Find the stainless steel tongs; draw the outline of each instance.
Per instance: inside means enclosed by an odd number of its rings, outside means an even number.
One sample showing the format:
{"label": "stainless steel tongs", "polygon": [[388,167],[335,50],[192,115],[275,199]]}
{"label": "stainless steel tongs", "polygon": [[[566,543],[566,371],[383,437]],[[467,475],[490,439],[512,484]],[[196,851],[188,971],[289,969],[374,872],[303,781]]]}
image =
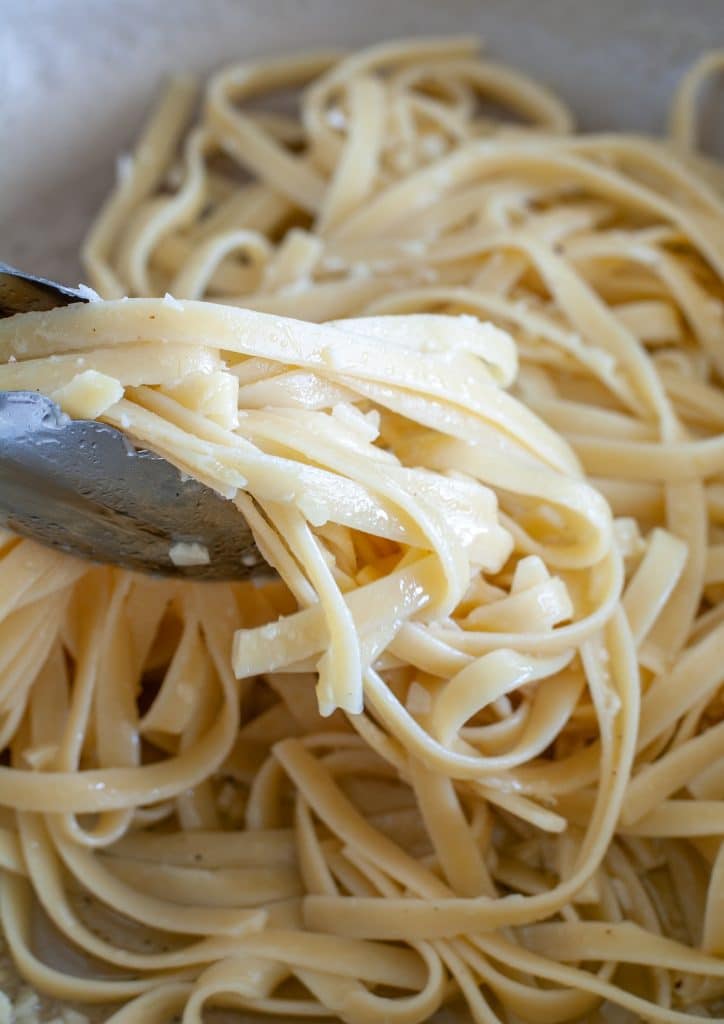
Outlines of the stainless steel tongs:
{"label": "stainless steel tongs", "polygon": [[[0,392],[0,525],[77,556],[148,573],[216,580],[239,579],[269,571],[254,542],[248,526],[234,504],[198,482],[185,478],[166,460],[146,450],[137,450],[118,430],[96,421],[70,420],[50,398],[32,391]],[[0,317],[87,301],[83,294],[48,280],[32,277],[0,262]],[[197,562],[208,553],[208,564],[183,564],[184,560]]]}

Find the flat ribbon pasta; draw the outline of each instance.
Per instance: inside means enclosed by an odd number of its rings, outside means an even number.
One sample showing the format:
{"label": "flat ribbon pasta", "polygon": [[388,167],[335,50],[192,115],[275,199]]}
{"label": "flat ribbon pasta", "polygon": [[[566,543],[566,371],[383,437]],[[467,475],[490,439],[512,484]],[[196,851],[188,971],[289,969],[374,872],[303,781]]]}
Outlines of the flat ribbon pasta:
{"label": "flat ribbon pasta", "polygon": [[[213,75],[196,110],[197,85],[184,77],[170,83],[82,248],[89,278],[103,299],[0,321],[0,390],[36,389],[52,396],[70,416],[104,420],[233,501],[274,573],[261,580],[219,584],[149,579],[75,560],[3,530],[0,539],[0,924],[17,973],[45,999],[111,1013],[108,1024],[201,1024],[207,1011],[364,1023],[642,1021],[672,1024],[724,1018],[724,288],[722,169],[697,153],[697,93],[723,55],[705,55],[684,79],[672,111],[670,142],[616,134],[576,135],[564,104],[516,71],[478,57],[473,38],[392,41],[351,55],[331,52],[242,63]],[[34,923],[48,919],[67,967],[60,968]]]}

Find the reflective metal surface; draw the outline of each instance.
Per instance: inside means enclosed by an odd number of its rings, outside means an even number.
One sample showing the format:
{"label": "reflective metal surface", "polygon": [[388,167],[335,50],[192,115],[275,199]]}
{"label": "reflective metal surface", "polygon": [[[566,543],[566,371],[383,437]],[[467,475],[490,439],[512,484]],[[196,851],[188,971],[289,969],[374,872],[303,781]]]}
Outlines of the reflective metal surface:
{"label": "reflective metal surface", "polygon": [[[148,451],[135,449],[119,431],[100,422],[69,419],[50,398],[34,392],[0,392],[0,522],[14,531],[77,556],[149,573],[208,579],[238,579],[269,571],[242,516],[232,503],[196,481],[184,478],[172,464]],[[47,309],[87,300],[83,293],[22,272],[0,262],[0,316]],[[208,565],[176,565],[169,550],[178,543],[197,543],[208,551]]]}
{"label": "reflective metal surface", "polygon": [[[0,392],[0,521],[17,532],[78,556],[150,573],[182,575],[199,579],[234,579],[269,570],[257,550],[244,519],[232,503],[196,481],[183,479],[171,463],[147,451],[137,451],[120,432],[100,422],[69,419],[51,399],[34,392]],[[209,565],[175,566],[170,557],[169,548],[178,542],[199,543],[209,551]]]}

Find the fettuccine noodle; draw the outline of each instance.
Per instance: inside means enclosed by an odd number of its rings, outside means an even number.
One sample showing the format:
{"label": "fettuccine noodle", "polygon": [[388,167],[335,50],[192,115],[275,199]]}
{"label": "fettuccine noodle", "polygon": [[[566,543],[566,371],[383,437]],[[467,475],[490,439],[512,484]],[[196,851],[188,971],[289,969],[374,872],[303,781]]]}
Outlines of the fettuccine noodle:
{"label": "fettuccine noodle", "polygon": [[[276,575],[262,580],[216,585],[153,579],[78,561],[5,532],[0,539],[0,820],[1,927],[18,973],[41,994],[76,1004],[114,1005],[112,1024],[197,1024],[209,1008],[361,1024],[418,1024],[445,1008],[446,1020],[489,1022],[637,1021],[682,1024],[724,1013],[724,222],[721,169],[696,151],[696,102],[706,77],[722,67],[723,54],[707,55],[683,82],[668,142],[623,135],[576,135],[564,104],[517,72],[478,57],[474,41],[463,38],[392,43],[354,54],[325,53],[236,65],[213,76],[195,115],[196,86],[185,78],[171,83],[87,238],[83,257],[101,300],[0,321],[0,390],[35,388],[51,395],[73,416],[101,418],[235,502]],[[39,909],[70,954],[64,967],[37,938]]]}

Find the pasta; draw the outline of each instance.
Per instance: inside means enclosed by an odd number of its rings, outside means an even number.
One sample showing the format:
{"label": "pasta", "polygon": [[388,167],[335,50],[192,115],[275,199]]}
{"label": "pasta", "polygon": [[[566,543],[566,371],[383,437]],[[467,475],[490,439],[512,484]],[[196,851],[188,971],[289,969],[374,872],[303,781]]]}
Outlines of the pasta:
{"label": "pasta", "polygon": [[[33,387],[53,395],[71,415],[101,418],[237,503],[275,576],[231,585],[157,580],[83,563],[5,532],[0,539],[0,909],[1,927],[18,974],[44,996],[99,1009],[112,1024],[198,1023],[209,1009],[361,1024],[413,1024],[431,1019],[488,1022],[639,1021],[679,1024],[724,1016],[724,233],[721,169],[696,150],[696,102],[703,80],[722,66],[722,54],[706,56],[685,80],[674,106],[670,140],[576,133],[562,102],[515,71],[478,57],[473,39],[395,42],[352,54],[325,53],[236,65],[213,76],[195,115],[195,84],[182,78],[169,85],[83,247],[89,279],[103,299],[0,321],[0,391]],[[34,924],[40,912],[70,952],[66,967],[49,955]]]}

